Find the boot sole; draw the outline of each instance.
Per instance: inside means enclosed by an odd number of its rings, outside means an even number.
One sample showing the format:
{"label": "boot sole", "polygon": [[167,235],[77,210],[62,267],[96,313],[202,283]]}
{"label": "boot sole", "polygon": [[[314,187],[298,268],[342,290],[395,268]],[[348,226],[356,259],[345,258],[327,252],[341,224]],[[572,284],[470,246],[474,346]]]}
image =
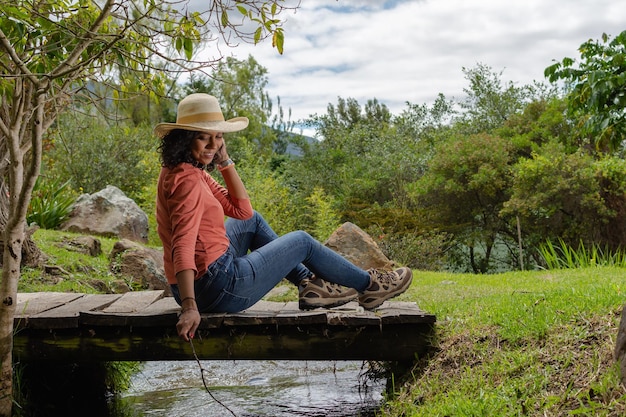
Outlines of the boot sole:
{"label": "boot sole", "polygon": [[346,299],[325,299],[321,298],[307,301],[299,300],[299,310],[310,310],[320,308],[331,308],[340,306],[348,303],[357,299],[359,295],[354,295],[356,296]]}

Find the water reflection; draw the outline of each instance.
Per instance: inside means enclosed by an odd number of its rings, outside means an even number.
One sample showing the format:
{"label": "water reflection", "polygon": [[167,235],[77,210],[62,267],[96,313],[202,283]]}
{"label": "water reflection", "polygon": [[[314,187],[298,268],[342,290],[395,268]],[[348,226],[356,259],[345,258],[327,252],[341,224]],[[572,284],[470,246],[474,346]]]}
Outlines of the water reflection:
{"label": "water reflection", "polygon": [[[205,370],[205,379],[212,394],[238,417],[265,416],[279,417],[296,416],[322,416],[345,417],[374,415],[381,401],[385,381],[372,382],[360,377],[362,370],[362,362],[296,361],[202,361],[202,366]],[[133,377],[131,389],[120,398],[124,417],[144,416],[195,417],[229,416],[233,415],[213,400],[203,387],[199,365],[193,361],[176,361],[172,362],[147,362],[142,370]]]}

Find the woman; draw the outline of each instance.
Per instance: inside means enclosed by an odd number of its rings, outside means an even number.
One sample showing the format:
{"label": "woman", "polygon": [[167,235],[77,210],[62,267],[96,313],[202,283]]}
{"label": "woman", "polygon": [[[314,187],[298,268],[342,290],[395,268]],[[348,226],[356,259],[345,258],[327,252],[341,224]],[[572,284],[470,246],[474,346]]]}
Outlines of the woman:
{"label": "woman", "polygon": [[[332,250],[322,245],[305,232],[297,231],[278,237],[261,215],[253,210],[245,187],[236,170],[234,162],[229,158],[223,134],[247,128],[248,118],[241,117],[225,120],[216,98],[207,94],[190,94],[178,104],[176,123],[159,123],[154,131],[161,139],[160,147],[162,167],[158,183],[157,212],[158,234],[163,243],[165,273],[175,299],[182,308],[177,327],[178,335],[186,341],[193,337],[200,323],[200,312],[237,312],[252,306],[284,278],[299,286],[299,304],[302,309],[339,306],[355,299],[366,309],[374,309],[385,301],[405,291],[411,283],[412,273],[409,268],[401,268],[393,272],[367,271],[360,269]],[[216,166],[224,179],[225,188],[206,172]]]}

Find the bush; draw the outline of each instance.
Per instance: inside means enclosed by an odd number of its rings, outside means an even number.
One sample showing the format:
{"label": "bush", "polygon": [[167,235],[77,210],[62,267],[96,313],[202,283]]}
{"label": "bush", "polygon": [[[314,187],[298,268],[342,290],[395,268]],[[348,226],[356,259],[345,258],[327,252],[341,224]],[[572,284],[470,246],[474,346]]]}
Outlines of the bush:
{"label": "bush", "polygon": [[75,199],[75,197],[70,191],[68,187],[70,180],[68,180],[63,183],[58,179],[52,180],[44,176],[39,176],[35,184],[27,215],[27,224],[35,223],[40,227],[46,229],[56,229],[68,216]]}
{"label": "bush", "polygon": [[55,128],[51,130],[46,140],[45,165],[50,176],[65,181],[69,180],[72,188],[87,193],[97,192],[112,184],[119,188],[130,198],[134,200],[142,196],[143,187],[152,182],[156,182],[160,167],[156,150],[159,142],[152,132],[152,128],[147,126],[133,127],[118,125],[111,126],[101,119],[76,113],[61,116]]}
{"label": "bush", "polygon": [[445,233],[430,232],[424,233],[386,233],[384,227],[372,226],[368,228],[368,232],[372,238],[376,241],[383,253],[390,259],[400,264],[414,269],[436,271],[441,271],[446,269],[448,262],[446,250],[450,243],[450,236]]}

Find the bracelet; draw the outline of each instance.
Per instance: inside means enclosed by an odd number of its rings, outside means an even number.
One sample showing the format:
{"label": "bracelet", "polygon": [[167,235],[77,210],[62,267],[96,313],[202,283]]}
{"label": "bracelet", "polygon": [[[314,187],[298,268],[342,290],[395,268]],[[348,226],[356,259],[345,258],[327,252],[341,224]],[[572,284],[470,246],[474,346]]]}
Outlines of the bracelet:
{"label": "bracelet", "polygon": [[225,170],[232,166],[234,166],[235,163],[230,158],[222,162],[218,165],[218,170],[221,171]]}
{"label": "bracelet", "polygon": [[195,298],[193,297],[186,297],[181,300],[181,305],[187,300],[193,300],[195,303]]}

